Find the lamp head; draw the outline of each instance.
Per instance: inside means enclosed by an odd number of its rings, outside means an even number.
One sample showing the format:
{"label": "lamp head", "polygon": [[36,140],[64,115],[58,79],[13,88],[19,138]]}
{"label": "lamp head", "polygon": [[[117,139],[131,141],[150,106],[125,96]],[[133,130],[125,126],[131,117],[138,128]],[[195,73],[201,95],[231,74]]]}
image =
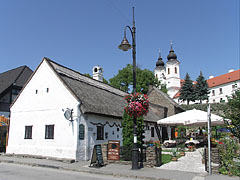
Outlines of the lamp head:
{"label": "lamp head", "polygon": [[124,38],[121,43],[118,47],[120,49],[124,51],[127,51],[133,47],[129,44],[129,43],[125,35]]}

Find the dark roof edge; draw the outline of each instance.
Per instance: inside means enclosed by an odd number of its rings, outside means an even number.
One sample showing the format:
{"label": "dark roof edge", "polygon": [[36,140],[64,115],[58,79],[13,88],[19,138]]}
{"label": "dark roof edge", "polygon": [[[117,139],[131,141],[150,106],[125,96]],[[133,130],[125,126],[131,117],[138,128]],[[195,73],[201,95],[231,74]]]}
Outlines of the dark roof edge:
{"label": "dark roof edge", "polygon": [[[111,88],[115,89],[122,92],[123,93],[128,94],[130,94],[126,92],[116,88],[108,84],[106,84],[104,83],[89,77],[84,75],[84,74],[81,73],[65,66],[58,63],[57,63],[49,58],[45,57],[44,58],[50,62],[55,64],[63,68],[65,68],[78,74],[80,74],[80,75],[85,77],[98,83],[101,83],[105,85],[110,87]],[[119,96],[122,96],[118,94],[108,90],[95,85],[96,86],[95,87],[102,89],[106,91],[108,91]],[[79,81],[79,80],[73,77],[71,77],[66,74],[63,74],[66,76]],[[90,84],[91,83],[88,83],[89,85],[94,86],[94,85]]]}
{"label": "dark roof edge", "polygon": [[35,74],[36,72],[37,71],[44,60],[44,58],[43,58],[39,65],[37,67],[35,71],[33,71],[33,72],[27,81],[24,85],[23,87],[17,96],[13,101],[10,106],[10,110],[11,108],[15,103],[18,98],[29,82]]}

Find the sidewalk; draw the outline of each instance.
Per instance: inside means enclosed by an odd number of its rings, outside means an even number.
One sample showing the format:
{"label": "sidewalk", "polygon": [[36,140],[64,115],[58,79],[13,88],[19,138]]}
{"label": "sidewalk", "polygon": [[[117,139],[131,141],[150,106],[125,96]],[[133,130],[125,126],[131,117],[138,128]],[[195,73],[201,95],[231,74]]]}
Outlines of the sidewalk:
{"label": "sidewalk", "polygon": [[92,168],[88,167],[90,163],[89,161],[82,161],[74,163],[69,163],[52,160],[31,158],[12,156],[0,155],[0,163],[12,163],[32,166],[49,168],[60,169],[82,172],[88,173],[99,174],[109,175],[117,177],[134,178],[140,179],[165,180],[239,180],[239,177],[231,177],[220,175],[215,175],[209,176],[205,173],[190,172],[186,172],[177,170],[171,170],[155,168],[149,168],[145,167],[141,169],[137,170],[131,170],[131,165],[110,164],[104,167],[100,168]]}

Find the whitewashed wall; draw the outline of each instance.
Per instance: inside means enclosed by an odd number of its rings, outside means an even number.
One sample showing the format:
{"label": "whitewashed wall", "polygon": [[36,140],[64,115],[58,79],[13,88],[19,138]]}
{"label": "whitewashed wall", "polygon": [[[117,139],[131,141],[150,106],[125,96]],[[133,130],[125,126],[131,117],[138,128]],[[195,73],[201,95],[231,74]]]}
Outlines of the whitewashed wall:
{"label": "whitewashed wall", "polygon": [[[11,109],[10,128],[9,140],[7,149],[7,153],[24,154],[48,156],[60,158],[76,159],[77,137],[77,124],[78,102],[61,82],[45,61],[43,62],[35,74],[20,95]],[[67,108],[73,109],[75,121],[72,123],[65,119],[62,109],[66,109]],[[45,125],[51,125],[54,124],[54,139],[45,139]],[[25,126],[32,126],[32,139],[24,139],[25,131]],[[49,92],[46,91],[48,87]]]}
{"label": "whitewashed wall", "polygon": [[[101,116],[88,114],[89,115],[81,115],[80,119],[79,124],[84,124],[85,128],[85,136],[84,140],[78,140],[77,157],[78,160],[90,160],[92,156],[94,145],[99,144],[107,143],[110,140],[120,140],[120,145],[122,145],[122,127],[118,127],[121,126],[121,119],[119,119],[108,117]],[[97,125],[98,123],[104,125],[104,140],[96,140],[97,136]],[[108,136],[106,139],[105,133],[107,132]],[[117,132],[117,127],[120,130],[118,131]],[[114,122],[116,125],[113,126]],[[109,127],[112,126],[114,127]]]}

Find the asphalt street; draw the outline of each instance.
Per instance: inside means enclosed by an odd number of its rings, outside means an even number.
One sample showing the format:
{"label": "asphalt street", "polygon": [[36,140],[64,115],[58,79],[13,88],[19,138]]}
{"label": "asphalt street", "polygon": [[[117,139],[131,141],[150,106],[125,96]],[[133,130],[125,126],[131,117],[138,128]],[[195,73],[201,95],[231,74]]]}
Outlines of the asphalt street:
{"label": "asphalt street", "polygon": [[[114,179],[119,180],[126,180],[126,178],[116,177],[106,175],[102,175],[96,174],[98,175],[92,174],[73,171],[70,171],[55,169],[48,168],[34,167],[22,165],[5,163],[0,163],[0,180],[43,180],[41,179],[48,180],[80,180],[78,179],[85,180],[110,180]],[[128,178],[130,180],[134,180],[129,178]]]}

